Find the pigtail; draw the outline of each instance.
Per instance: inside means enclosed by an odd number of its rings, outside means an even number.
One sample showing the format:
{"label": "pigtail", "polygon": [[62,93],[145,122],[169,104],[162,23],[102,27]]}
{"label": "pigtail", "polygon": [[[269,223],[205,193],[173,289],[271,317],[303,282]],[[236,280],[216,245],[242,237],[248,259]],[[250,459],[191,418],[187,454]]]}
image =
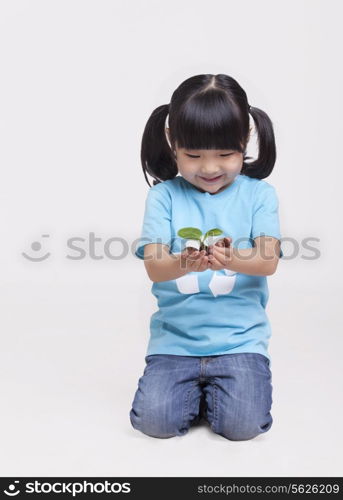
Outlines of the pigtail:
{"label": "pigtail", "polygon": [[257,134],[259,155],[256,160],[250,163],[244,162],[242,167],[241,174],[254,178],[263,179],[270,175],[276,162],[276,145],[272,121],[266,113],[260,109],[255,107],[250,107],[250,113],[254,121]]}
{"label": "pigtail", "polygon": [[147,173],[154,178],[153,186],[163,181],[174,178],[178,172],[177,164],[166,138],[165,131],[165,124],[169,109],[169,104],[158,106],[151,114],[147,122],[143,133],[141,145],[141,162],[145,179],[151,188],[147,175]]}

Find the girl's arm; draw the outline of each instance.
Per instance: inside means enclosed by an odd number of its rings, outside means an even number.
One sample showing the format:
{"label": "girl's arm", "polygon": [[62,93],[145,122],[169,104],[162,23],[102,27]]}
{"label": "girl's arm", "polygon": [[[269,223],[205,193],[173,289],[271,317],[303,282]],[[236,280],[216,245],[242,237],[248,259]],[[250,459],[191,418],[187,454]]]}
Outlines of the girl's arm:
{"label": "girl's arm", "polygon": [[204,255],[205,251],[199,252],[192,249],[185,249],[181,254],[170,254],[167,245],[152,243],[144,246],[144,264],[149,277],[154,282],[159,282],[171,280],[179,278],[192,271],[205,271],[208,267],[208,257]]}
{"label": "girl's arm", "polygon": [[278,239],[271,237],[258,237],[254,239],[255,243],[255,247],[244,249],[240,249],[232,247],[223,249],[221,248],[210,247],[210,253],[212,253],[214,260],[218,261],[224,268],[236,272],[250,275],[265,276],[274,274],[278,264],[280,252],[280,242]]}
{"label": "girl's arm", "polygon": [[188,272],[181,264],[181,254],[170,254],[167,245],[151,243],[144,246],[144,264],[148,275],[152,282],[156,282],[165,281],[179,278]]}

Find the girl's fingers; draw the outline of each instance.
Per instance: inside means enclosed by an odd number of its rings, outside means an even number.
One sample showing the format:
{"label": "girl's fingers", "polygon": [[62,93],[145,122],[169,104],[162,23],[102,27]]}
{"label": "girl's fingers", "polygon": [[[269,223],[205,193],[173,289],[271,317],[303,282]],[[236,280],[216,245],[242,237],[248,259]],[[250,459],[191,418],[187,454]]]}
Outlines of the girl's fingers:
{"label": "girl's fingers", "polygon": [[214,250],[215,254],[214,256],[217,261],[219,264],[220,265],[225,267],[228,263],[228,259],[226,254],[225,249],[216,249],[218,250]]}
{"label": "girl's fingers", "polygon": [[204,255],[203,254],[202,264],[207,267],[208,261],[208,257],[206,253],[206,251]]}
{"label": "girl's fingers", "polygon": [[199,251],[195,249],[191,249],[190,251],[189,247],[187,251],[187,249],[181,253],[185,256],[187,264],[187,268],[191,271],[203,271],[207,269],[208,269],[209,265],[208,257],[205,250]]}
{"label": "girl's fingers", "polygon": [[194,249],[190,247],[186,247],[181,253],[184,258],[187,258],[193,253]]}
{"label": "girl's fingers", "polygon": [[208,259],[206,255],[204,255],[201,262],[200,270],[203,271],[207,269],[208,267]]}
{"label": "girl's fingers", "polygon": [[215,256],[212,255],[208,257],[208,259],[207,268],[213,270],[220,270],[224,268],[224,266],[217,260]]}
{"label": "girl's fingers", "polygon": [[189,256],[191,261],[196,262],[199,257],[199,252],[196,250],[195,250],[191,252]]}
{"label": "girl's fingers", "polygon": [[192,254],[195,254],[194,249],[190,250],[191,249],[187,248],[182,252],[181,253],[182,257],[185,262],[186,268],[189,268],[193,267],[194,263],[195,261],[196,263],[196,256]]}
{"label": "girl's fingers", "polygon": [[200,252],[196,250],[192,252],[191,253],[187,258],[187,261],[193,270],[197,270],[198,267],[202,257],[201,252]]}
{"label": "girl's fingers", "polygon": [[202,268],[206,268],[204,266],[207,259],[207,258],[205,254],[207,253],[204,250],[200,252],[199,255],[198,270],[205,270]]}
{"label": "girl's fingers", "polygon": [[194,263],[194,270],[197,271],[202,271],[206,269],[207,267],[207,258],[206,253],[204,250],[200,252],[199,251],[198,258]]}
{"label": "girl's fingers", "polygon": [[198,250],[192,247],[187,247],[181,252],[183,257],[188,258],[194,255],[197,251]]}
{"label": "girl's fingers", "polygon": [[195,253],[193,264],[192,264],[194,271],[197,271],[198,270],[201,259],[199,256],[199,253],[197,253],[196,255]]}

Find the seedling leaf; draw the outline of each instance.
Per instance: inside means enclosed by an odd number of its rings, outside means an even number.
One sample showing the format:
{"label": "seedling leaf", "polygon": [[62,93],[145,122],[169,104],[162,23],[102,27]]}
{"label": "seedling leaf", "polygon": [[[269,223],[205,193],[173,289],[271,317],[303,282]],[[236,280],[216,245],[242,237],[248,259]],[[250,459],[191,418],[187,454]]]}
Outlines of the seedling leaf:
{"label": "seedling leaf", "polygon": [[201,240],[202,232],[198,228],[190,227],[186,227],[181,229],[180,229],[177,233],[179,237],[186,239]]}

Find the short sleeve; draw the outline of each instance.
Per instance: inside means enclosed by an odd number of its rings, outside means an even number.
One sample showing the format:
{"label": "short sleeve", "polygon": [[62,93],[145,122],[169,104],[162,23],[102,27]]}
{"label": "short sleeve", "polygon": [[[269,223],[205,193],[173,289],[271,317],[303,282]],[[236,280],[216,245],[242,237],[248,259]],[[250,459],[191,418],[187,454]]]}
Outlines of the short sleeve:
{"label": "short sleeve", "polygon": [[135,256],[141,259],[144,259],[144,245],[151,243],[159,243],[167,245],[170,247],[171,243],[171,201],[169,193],[165,188],[163,191],[157,183],[158,188],[154,186],[149,189],[145,204],[145,208],[143,220],[143,224],[140,238],[137,244],[135,252]]}
{"label": "short sleeve", "polygon": [[[258,187],[254,205],[252,223],[252,239],[261,236],[271,236],[281,241],[279,217],[278,208],[279,210],[279,203],[275,188],[271,185],[263,181]],[[280,246],[280,259],[284,255]]]}

